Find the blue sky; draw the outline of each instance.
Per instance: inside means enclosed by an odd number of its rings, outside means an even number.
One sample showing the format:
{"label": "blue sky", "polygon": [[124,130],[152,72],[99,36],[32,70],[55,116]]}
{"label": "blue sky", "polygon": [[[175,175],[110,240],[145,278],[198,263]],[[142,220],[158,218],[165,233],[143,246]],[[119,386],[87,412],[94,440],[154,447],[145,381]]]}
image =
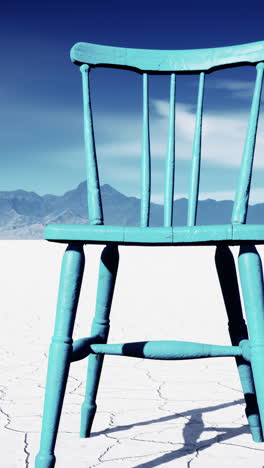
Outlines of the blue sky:
{"label": "blue sky", "polygon": [[[80,41],[136,48],[181,49],[217,47],[264,40],[263,18],[264,14],[263,1],[195,1],[181,2],[164,0],[157,5],[152,1],[60,1],[22,2],[14,1],[1,9],[1,74],[0,89],[1,103],[0,158],[1,190],[14,190],[20,188],[41,194],[48,193],[61,194],[74,187],[85,179],[82,120],[81,83],[79,70],[70,62],[69,53],[72,44]],[[254,67],[245,67],[211,74],[206,79],[202,157],[201,198],[233,199],[255,76]],[[102,183],[108,183],[128,195],[139,195],[140,144],[141,140],[141,75],[126,71],[97,69],[91,75],[93,104],[95,109],[95,130]],[[197,77],[178,77],[176,88],[176,157],[175,198],[186,195],[188,187],[188,174],[192,144],[197,88]],[[153,155],[152,175],[153,179],[153,201],[162,202],[162,189],[166,148],[169,88],[169,77],[150,77],[151,150]],[[252,202],[263,201],[264,155],[264,120],[262,104],[254,170]]]}

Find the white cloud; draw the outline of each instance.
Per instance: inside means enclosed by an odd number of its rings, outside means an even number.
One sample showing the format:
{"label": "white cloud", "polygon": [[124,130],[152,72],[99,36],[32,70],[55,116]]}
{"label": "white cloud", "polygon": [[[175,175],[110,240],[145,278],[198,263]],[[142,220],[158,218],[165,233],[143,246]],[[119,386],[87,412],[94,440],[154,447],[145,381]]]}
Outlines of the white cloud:
{"label": "white cloud", "polygon": [[[179,136],[188,140],[188,141],[192,141],[193,137],[195,122],[195,115],[193,111],[193,106],[187,104],[177,103],[176,106],[176,140],[178,135]],[[159,100],[157,99],[152,101],[153,107],[157,114],[164,119],[164,123],[167,131],[168,118],[169,116],[169,101]]]}
{"label": "white cloud", "polygon": [[[202,159],[208,163],[227,167],[238,167],[240,164],[246,132],[248,118],[248,114],[244,112],[229,113],[225,112],[217,113],[205,112],[203,119],[202,146]],[[111,128],[111,136],[110,141],[101,133],[101,142],[98,146],[98,150],[102,155],[114,157],[141,157],[141,126],[140,117],[127,120],[126,116],[120,116],[116,119],[105,115],[98,118],[108,123],[108,134]],[[189,105],[178,103],[176,107],[176,131],[175,136],[176,158],[190,161],[191,156],[195,122],[195,110]],[[164,100],[153,100],[151,111],[150,137],[151,141],[151,152],[154,157],[165,159],[166,150],[168,127],[169,103]],[[264,122],[263,113],[260,117],[255,157],[255,167],[264,168]]]}
{"label": "white cloud", "polygon": [[252,97],[254,88],[254,81],[247,81],[227,79],[219,79],[212,81],[213,82],[208,81],[208,86],[212,88],[220,89],[225,90],[230,92],[233,97],[240,98],[245,99],[243,98],[248,98]]}
{"label": "white cloud", "polygon": [[[236,113],[222,113],[205,112],[203,119],[202,142],[202,159],[208,163],[226,166],[227,167],[236,167],[240,165],[246,133],[249,114],[244,112]],[[191,155],[190,147],[188,143],[192,143],[194,131],[195,119],[195,115],[194,111],[191,107],[181,104],[176,107],[176,152],[178,156],[185,159],[189,159]],[[264,168],[264,122],[263,113],[260,116],[255,155],[255,167]],[[186,151],[188,144],[188,152]]]}

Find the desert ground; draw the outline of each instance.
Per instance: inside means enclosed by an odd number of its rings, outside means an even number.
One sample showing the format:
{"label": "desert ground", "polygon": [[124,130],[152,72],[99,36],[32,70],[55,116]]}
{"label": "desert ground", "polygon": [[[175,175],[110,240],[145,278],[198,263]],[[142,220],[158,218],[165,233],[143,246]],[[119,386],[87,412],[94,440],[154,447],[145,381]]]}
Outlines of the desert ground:
{"label": "desert ground", "polygon": [[[57,468],[116,468],[152,468],[156,467],[203,468],[264,468],[264,445],[252,442],[244,412],[244,400],[233,357],[182,361],[155,361],[113,356],[106,356],[98,397],[98,409],[94,423],[92,436],[88,439],[79,439],[80,408],[85,391],[86,359],[72,364],[56,448]],[[1,323],[0,358],[0,422],[1,468],[34,467],[34,460],[39,444],[49,342],[52,335],[61,260],[65,246],[43,241],[2,241],[0,245]],[[214,263],[214,247],[124,247],[120,248],[120,266],[112,309],[109,342],[140,341],[154,339],[186,340],[220,344],[230,344],[227,328],[227,320]],[[88,336],[95,302],[98,261],[102,246],[85,246],[86,268],[74,334],[75,338]],[[259,248],[260,253],[264,259],[264,248]],[[236,258],[238,251],[234,246],[233,251]]]}

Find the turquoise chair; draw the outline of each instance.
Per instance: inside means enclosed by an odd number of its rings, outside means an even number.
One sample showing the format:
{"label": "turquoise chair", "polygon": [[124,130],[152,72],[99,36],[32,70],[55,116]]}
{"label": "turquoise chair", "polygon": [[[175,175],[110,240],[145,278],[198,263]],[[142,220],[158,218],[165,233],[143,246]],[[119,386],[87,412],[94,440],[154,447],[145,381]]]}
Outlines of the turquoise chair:
{"label": "turquoise chair", "polygon": [[[247,225],[246,220],[264,68],[264,41],[238,46],[199,50],[142,50],[111,47],[78,42],[71,50],[71,60],[80,67],[83,89],[85,149],[86,151],[89,225],[49,225],[45,231],[45,238],[50,241],[68,243],[62,263],[55,328],[50,349],[40,450],[36,458],[36,468],[50,468],[55,466],[54,450],[70,363],[89,356],[86,391],[81,411],[81,437],[89,437],[96,410],[96,396],[105,354],[139,357],[149,359],[192,359],[204,357],[231,356],[235,357],[245,398],[248,422],[254,441],[262,443],[264,427],[264,309],[263,278],[261,260],[254,244],[264,244],[264,225]],[[216,245],[216,265],[228,317],[231,346],[212,345],[180,341],[156,341],[116,344],[107,344],[109,328],[109,317],[119,262],[118,245],[131,245],[160,246],[209,245]],[[127,69],[143,75],[143,115],[141,217],[140,227],[104,226],[94,135],[89,85],[89,75],[94,67],[110,67]],[[253,65],[256,69],[256,80],[233,209],[232,218],[229,224],[201,226],[196,224],[196,218],[200,171],[202,118],[205,75],[223,68],[233,67],[237,65]],[[199,75],[198,97],[189,189],[187,225],[175,227],[171,224],[173,217],[175,122],[175,79],[177,73]],[[150,171],[148,74],[170,74],[170,107],[168,145],[165,171],[166,175],[164,194],[164,227],[149,227],[151,176]],[[96,308],[90,336],[73,342],[72,335],[84,268],[83,244],[105,244],[100,263]],[[247,327],[243,318],[235,264],[229,245],[240,245],[239,272],[247,322]]]}

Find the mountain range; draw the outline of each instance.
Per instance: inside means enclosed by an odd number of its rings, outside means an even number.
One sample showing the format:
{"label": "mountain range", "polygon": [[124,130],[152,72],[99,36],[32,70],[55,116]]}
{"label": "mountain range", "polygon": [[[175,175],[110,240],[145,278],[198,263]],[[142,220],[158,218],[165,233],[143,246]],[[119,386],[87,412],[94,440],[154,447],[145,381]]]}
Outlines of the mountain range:
{"label": "mountain range", "polygon": [[[87,212],[86,182],[81,182],[76,189],[71,190],[60,196],[52,195],[41,196],[34,192],[20,190],[0,192],[0,239],[42,239],[44,227],[48,224],[84,224],[89,223]],[[119,192],[106,183],[101,188],[105,224],[135,226],[139,225],[140,213],[140,199],[135,197],[129,197]],[[203,225],[212,224],[225,224],[230,222],[233,202],[229,200],[219,201],[208,199],[199,201],[198,206],[197,224]],[[182,198],[174,201],[174,225],[186,225],[187,211],[187,198]],[[247,222],[251,224],[262,224],[264,220],[264,203],[249,206]],[[150,226],[163,226],[163,205],[151,203]]]}

